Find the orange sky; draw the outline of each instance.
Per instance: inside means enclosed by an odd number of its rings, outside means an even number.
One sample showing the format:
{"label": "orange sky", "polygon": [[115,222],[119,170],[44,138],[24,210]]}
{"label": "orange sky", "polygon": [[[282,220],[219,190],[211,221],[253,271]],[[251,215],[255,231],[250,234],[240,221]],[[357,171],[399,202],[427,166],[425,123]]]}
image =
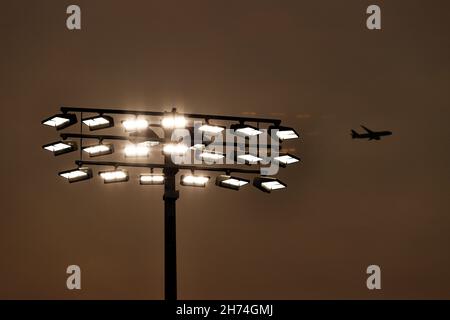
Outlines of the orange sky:
{"label": "orange sky", "polygon": [[[449,80],[448,1],[382,1],[382,31],[368,31],[365,27],[365,9],[372,1],[274,1],[262,0],[228,1],[76,1],[82,10],[82,31],[68,31],[65,26],[67,0],[23,2],[9,0],[2,2],[1,14],[0,93],[2,125],[0,228],[0,299],[163,299],[163,211],[162,188],[140,186],[135,179],[125,184],[105,185],[98,179],[70,185],[57,176],[57,172],[74,166],[76,153],[55,158],[40,146],[58,139],[55,132],[39,123],[63,106],[132,108],[162,111],[174,105],[186,112],[277,117],[303,134],[301,140],[285,146],[294,149],[304,162],[281,171],[280,178],[289,185],[285,191],[267,195],[252,187],[236,192],[209,185],[205,190],[179,186],[180,198],[177,204],[179,299],[283,299],[450,298],[450,208],[448,199],[449,181]],[[362,124],[376,130],[393,130],[393,136],[377,141],[353,141],[348,133]],[[367,291],[365,270],[370,263],[382,266],[382,291]],[[65,288],[67,265],[78,264],[82,270],[82,291],[70,291]]]}

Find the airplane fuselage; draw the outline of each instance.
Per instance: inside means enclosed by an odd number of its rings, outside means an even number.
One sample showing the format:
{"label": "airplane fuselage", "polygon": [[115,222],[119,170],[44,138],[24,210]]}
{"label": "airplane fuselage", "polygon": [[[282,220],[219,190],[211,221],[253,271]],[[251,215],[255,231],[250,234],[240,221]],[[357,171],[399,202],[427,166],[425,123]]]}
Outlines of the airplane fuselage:
{"label": "airplane fuselage", "polygon": [[378,140],[380,140],[380,137],[385,136],[393,135],[392,134],[392,132],[388,131],[382,131],[371,134],[367,133],[362,134],[358,134],[360,135],[354,138],[361,139]]}
{"label": "airplane fuselage", "polygon": [[353,129],[351,135],[353,139],[362,139],[375,140],[379,140],[382,138],[380,137],[392,135],[392,132],[390,131],[381,131],[375,132],[377,131],[372,131],[362,126],[366,131],[369,131],[366,133],[358,133],[355,131]]}

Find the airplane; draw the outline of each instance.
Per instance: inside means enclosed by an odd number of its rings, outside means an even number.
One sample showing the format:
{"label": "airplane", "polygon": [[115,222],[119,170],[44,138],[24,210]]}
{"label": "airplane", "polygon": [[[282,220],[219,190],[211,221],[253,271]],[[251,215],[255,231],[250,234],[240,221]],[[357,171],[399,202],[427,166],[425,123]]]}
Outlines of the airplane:
{"label": "airplane", "polygon": [[373,131],[371,130],[362,125],[361,126],[362,128],[367,131],[367,133],[358,134],[355,130],[351,130],[351,133],[352,139],[363,139],[368,138],[368,140],[380,140],[382,136],[387,136],[392,135],[392,132],[390,131],[377,131],[379,132]]}

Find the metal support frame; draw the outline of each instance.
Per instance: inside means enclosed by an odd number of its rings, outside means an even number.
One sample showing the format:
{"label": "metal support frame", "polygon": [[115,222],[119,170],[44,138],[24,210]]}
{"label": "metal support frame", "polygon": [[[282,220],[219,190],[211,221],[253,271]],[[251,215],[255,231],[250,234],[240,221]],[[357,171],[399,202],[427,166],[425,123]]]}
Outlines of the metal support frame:
{"label": "metal support frame", "polygon": [[[75,162],[78,166],[87,165],[103,166],[122,167],[150,168],[151,169],[164,169],[168,167],[166,164],[146,163],[116,162],[118,161],[103,161],[81,160],[76,160]],[[174,167],[179,170],[209,171],[214,172],[229,172],[249,174],[257,174],[262,172],[258,169],[247,169],[222,166],[220,167],[216,167],[197,165],[175,165]]]}
{"label": "metal support frame", "polygon": [[175,177],[179,170],[173,163],[169,155],[165,155],[165,165],[163,170],[164,176],[164,194],[163,198],[164,202],[164,254],[165,271],[164,273],[165,293],[165,300],[169,301],[173,301],[177,299],[177,265],[176,242],[176,201],[179,197],[179,192],[176,188],[176,184]]}
{"label": "metal support frame", "polygon": [[[222,172],[228,175],[233,172],[237,173],[252,174],[260,174],[260,168],[256,169],[246,169],[229,166],[180,165],[173,163],[170,155],[164,154],[164,163],[160,164],[156,163],[142,163],[107,161],[101,161],[83,160],[81,153],[80,159],[75,161],[78,166],[87,165],[120,167],[157,168],[163,169],[164,177],[164,194],[163,198],[164,202],[164,259],[165,267],[164,269],[165,299],[169,301],[173,301],[177,299],[177,265],[176,242],[176,201],[179,197],[179,192],[176,188],[176,176],[179,170],[190,170]],[[61,107],[62,113],[75,112],[79,112],[82,118],[83,113],[96,113],[100,115],[107,114],[121,114],[164,117],[172,113],[193,119],[204,119],[208,124],[209,120],[232,121],[236,121],[240,123],[249,122],[257,123],[258,128],[260,123],[272,124],[275,126],[280,126],[281,120],[275,119],[229,116],[202,114],[183,113],[177,112],[175,108],[170,112],[160,112],[137,110],[126,110],[91,108],[69,107]],[[80,151],[82,148],[82,143],[83,139],[114,140],[119,140],[126,141],[134,138],[130,136],[83,134],[81,127],[80,133],[61,133],[61,139],[74,138],[80,138]],[[162,143],[166,142],[167,138],[171,136],[172,129],[164,129],[164,138],[154,140]],[[232,142],[224,142],[223,145],[242,147],[243,144]],[[271,148],[271,144],[259,145],[255,146],[262,147]],[[244,146],[251,147],[255,145],[250,145],[246,139]],[[161,126],[156,124],[150,124],[150,126]],[[210,146],[216,146],[212,142]]]}
{"label": "metal support frame", "polygon": [[[71,112],[98,113],[99,114],[122,114],[150,116],[159,116],[161,117],[166,116],[173,112],[161,112],[138,110],[123,110],[113,109],[91,108],[69,107],[61,107],[60,111],[64,113]],[[212,120],[235,121],[242,122],[271,123],[278,126],[282,121],[278,119],[264,118],[243,117],[235,116],[214,115],[206,114],[202,114],[184,113],[176,111],[176,115],[181,115],[187,118],[199,119]]]}

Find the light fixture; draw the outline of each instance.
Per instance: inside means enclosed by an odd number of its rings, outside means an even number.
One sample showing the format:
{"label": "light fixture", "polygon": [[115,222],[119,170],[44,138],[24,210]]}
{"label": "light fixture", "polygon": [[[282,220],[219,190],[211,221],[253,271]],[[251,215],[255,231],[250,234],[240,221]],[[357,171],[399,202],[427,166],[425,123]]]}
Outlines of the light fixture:
{"label": "light fixture", "polygon": [[284,154],[280,154],[280,155],[273,158],[275,162],[279,164],[280,166],[285,167],[290,164],[292,164],[300,161],[300,158],[297,157],[293,155],[286,153]]}
{"label": "light fixture", "polygon": [[224,155],[220,153],[204,150],[199,155],[199,157],[205,160],[210,160],[215,161],[224,158]]}
{"label": "light fixture", "polygon": [[[80,152],[74,166],[66,167],[75,169],[59,172],[62,181],[74,182],[89,179],[98,174],[99,183],[111,184],[107,188],[120,189],[124,192],[128,183],[118,183],[128,181],[139,182],[144,189],[163,188],[164,232],[164,250],[166,258],[164,262],[164,299],[169,302],[178,300],[177,289],[177,239],[176,206],[181,192],[186,191],[187,199],[205,209],[214,213],[215,206],[195,198],[192,192],[198,192],[215,183],[218,187],[233,190],[243,190],[246,196],[246,189],[259,189],[266,193],[275,193],[283,203],[283,192],[278,195],[276,191],[288,187],[275,175],[281,167],[301,160],[286,152],[297,153],[291,148],[282,148],[283,140],[299,138],[299,134],[292,128],[281,127],[281,119],[258,118],[225,114],[221,115],[177,112],[176,107],[171,110],[143,110],[70,107],[61,107],[59,114],[42,122],[46,125],[61,129],[80,119],[80,130],[72,130],[76,125],[57,132],[61,137],[49,141],[60,141],[43,147],[56,154],[70,150],[72,146],[67,146],[67,140],[75,141]],[[122,134],[117,134],[113,128],[104,130],[110,134],[91,134],[99,131],[93,131],[87,135],[88,127],[93,130],[113,125],[104,114],[114,117],[115,127],[123,123]],[[107,155],[103,162],[89,157],[109,153],[114,148],[121,155]],[[69,206],[75,201],[87,200],[76,197],[72,199],[65,199],[64,205]],[[269,138],[266,136],[269,126],[276,127]],[[148,158],[124,158],[123,150],[127,156],[148,156]],[[5,120],[16,122],[20,125],[20,117]],[[225,134],[232,133],[232,139],[222,139]],[[252,167],[244,168],[244,163],[257,163]],[[278,209],[283,215],[283,204],[278,202]],[[153,210],[155,206],[154,201],[147,201]],[[111,149],[104,146],[103,142],[111,143]],[[94,170],[93,166],[100,167],[102,171]],[[153,160],[157,148],[158,158]],[[229,204],[232,211],[237,207]],[[248,196],[244,201],[253,201]],[[81,183],[78,187],[83,187],[87,184]],[[50,207],[53,202],[49,199]],[[131,192],[136,191],[135,186]],[[122,157],[122,161],[116,159]],[[133,201],[129,201],[133,207]]]}
{"label": "light fixture", "polygon": [[130,132],[142,130],[147,129],[149,124],[147,120],[143,119],[136,118],[134,119],[130,119],[123,121],[122,122],[123,128],[124,126],[125,131]]}
{"label": "light fixture", "polygon": [[135,136],[134,134],[130,134],[129,138],[128,140],[133,144],[137,144],[144,145],[148,147],[153,147],[159,145],[159,138],[157,139],[151,137],[139,136]]}
{"label": "light fixture", "polygon": [[159,145],[159,141],[144,141],[138,144],[140,144],[145,145],[149,147],[153,147]]}
{"label": "light fixture", "polygon": [[99,174],[103,180],[105,184],[112,183],[121,182],[125,182],[129,180],[129,176],[127,171],[122,169],[115,169],[113,170],[108,170],[99,172]]}
{"label": "light fixture", "polygon": [[63,171],[58,173],[58,175],[68,180],[69,183],[71,183],[89,179],[92,178],[93,174],[92,173],[92,169],[87,167],[79,167],[79,168]]}
{"label": "light fixture", "polygon": [[205,187],[210,177],[206,176],[202,176],[196,175],[190,174],[192,175],[182,175],[181,178],[181,185],[186,186]]}
{"label": "light fixture", "polygon": [[139,131],[130,132],[129,136],[129,140],[135,143],[140,142],[146,142],[151,143],[152,146],[158,144],[161,139],[150,127],[148,127],[144,129]]}
{"label": "light fixture", "polygon": [[228,175],[218,175],[216,179],[216,183],[214,183],[218,186],[235,190],[239,190],[240,188],[241,187],[249,183],[250,181],[246,179],[235,177]]}
{"label": "light fixture", "polygon": [[271,126],[268,128],[269,132],[272,132],[272,130],[277,130],[276,132],[276,136],[281,140],[286,140],[299,138],[299,134],[292,128],[291,127],[275,126]]}
{"label": "light fixture", "polygon": [[113,144],[106,144],[100,143],[96,145],[94,145],[86,146],[82,148],[85,152],[89,154],[90,157],[102,156],[103,155],[111,154],[114,152],[114,148]]}
{"label": "light fixture", "polygon": [[64,129],[65,128],[77,122],[77,118],[75,114],[57,114],[42,121],[41,123],[48,126],[54,127],[58,130]]}
{"label": "light fixture", "polygon": [[235,135],[237,135],[243,137],[247,137],[254,136],[258,135],[262,133],[258,128],[248,125],[246,125],[242,123],[237,123],[239,124],[232,124],[229,128],[235,130]]}
{"label": "light fixture", "polygon": [[237,159],[242,161],[247,164],[257,164],[258,162],[263,160],[263,159],[254,155],[248,154],[240,154],[242,155],[237,155]]}
{"label": "light fixture", "polygon": [[189,149],[189,147],[183,144],[165,144],[163,148],[163,152],[166,154],[172,154],[181,155],[186,153]]}
{"label": "light fixture", "polygon": [[87,126],[88,126],[91,131],[96,130],[112,127],[114,126],[114,120],[111,116],[99,115],[91,117],[83,119],[82,118],[82,122]]}
{"label": "light fixture", "polygon": [[149,156],[150,148],[148,144],[144,142],[145,143],[131,144],[129,145],[124,148],[125,157],[147,157]]}
{"label": "light fixture", "polygon": [[140,184],[143,185],[163,185],[164,183],[164,175],[162,174],[155,174],[152,173],[148,174],[141,174],[140,177]]}
{"label": "light fixture", "polygon": [[161,123],[163,127],[168,129],[177,128],[185,128],[187,122],[184,116],[176,115],[168,115],[163,118]]}
{"label": "light fixture", "polygon": [[194,144],[194,145],[190,147],[190,149],[195,150],[204,150],[202,149],[206,148],[205,144]]}
{"label": "light fixture", "polygon": [[219,133],[223,131],[224,129],[224,127],[219,126],[211,125],[207,123],[201,126],[200,126],[198,130],[210,134],[214,135]]}
{"label": "light fixture", "polygon": [[279,180],[279,179],[271,177],[255,177],[253,181],[253,185],[259,189],[265,192],[269,193],[274,190],[282,189],[287,187],[288,186]]}
{"label": "light fixture", "polygon": [[74,141],[59,141],[52,143],[42,146],[42,148],[51,152],[56,156],[67,153],[77,150],[77,143]]}

